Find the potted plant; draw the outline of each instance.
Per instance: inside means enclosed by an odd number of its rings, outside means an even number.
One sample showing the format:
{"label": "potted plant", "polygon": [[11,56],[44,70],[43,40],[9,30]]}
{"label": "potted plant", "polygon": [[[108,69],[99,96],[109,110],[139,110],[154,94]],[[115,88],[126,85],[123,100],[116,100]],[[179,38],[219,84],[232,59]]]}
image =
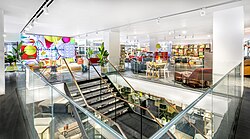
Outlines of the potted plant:
{"label": "potted plant", "polygon": [[[13,51],[10,51],[6,58],[5,57],[5,62],[11,64],[9,65],[13,67],[13,69],[17,69],[16,64],[16,62],[20,62],[22,63],[21,59],[22,55],[26,52],[25,51],[21,51],[21,47],[23,42],[22,41],[18,44],[17,48],[12,47]],[[13,64],[14,61],[14,66]]]}
{"label": "potted plant", "polygon": [[87,54],[87,58],[90,59],[93,54],[93,50],[91,48],[87,48],[86,52]]}
{"label": "potted plant", "polygon": [[104,43],[103,42],[99,48],[98,47],[99,51],[99,54],[98,52],[97,56],[99,59],[99,61],[98,61],[100,64],[102,73],[108,72],[107,71],[107,67],[105,67],[105,65],[108,61],[107,56],[108,58],[109,54],[107,50],[105,50],[104,45]]}

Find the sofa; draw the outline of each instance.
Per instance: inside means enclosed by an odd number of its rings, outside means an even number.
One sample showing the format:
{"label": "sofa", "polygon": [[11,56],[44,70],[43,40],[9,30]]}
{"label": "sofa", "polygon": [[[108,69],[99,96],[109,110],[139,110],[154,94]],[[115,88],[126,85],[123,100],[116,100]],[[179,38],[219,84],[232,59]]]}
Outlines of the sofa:
{"label": "sofa", "polygon": [[212,68],[198,68],[193,71],[175,72],[175,81],[178,81],[193,87],[208,87],[212,85]]}
{"label": "sofa", "polygon": [[142,58],[142,61],[137,61],[136,59],[132,59],[131,62],[131,70],[134,72],[145,72],[147,68],[147,67],[146,63],[153,60],[151,59],[153,58]]}
{"label": "sofa", "polygon": [[250,59],[245,59],[244,62],[244,76],[250,76]]}

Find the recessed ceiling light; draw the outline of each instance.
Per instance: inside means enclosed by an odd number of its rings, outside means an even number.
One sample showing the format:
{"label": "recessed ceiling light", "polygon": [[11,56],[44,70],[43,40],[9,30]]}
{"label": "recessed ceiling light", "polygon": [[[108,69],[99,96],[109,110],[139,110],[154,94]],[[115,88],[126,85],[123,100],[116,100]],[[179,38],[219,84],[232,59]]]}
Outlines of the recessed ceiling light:
{"label": "recessed ceiling light", "polygon": [[187,34],[187,31],[182,31],[182,34]]}

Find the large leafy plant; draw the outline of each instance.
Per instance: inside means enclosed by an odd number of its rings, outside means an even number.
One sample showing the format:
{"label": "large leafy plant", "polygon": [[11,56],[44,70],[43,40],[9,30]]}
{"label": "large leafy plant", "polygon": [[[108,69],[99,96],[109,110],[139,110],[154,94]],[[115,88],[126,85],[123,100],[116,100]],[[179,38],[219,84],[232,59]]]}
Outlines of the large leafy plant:
{"label": "large leafy plant", "polygon": [[107,58],[109,55],[108,51],[106,49],[105,51],[104,44],[103,42],[99,48],[99,53],[97,55],[98,59],[99,57],[99,62],[101,66],[104,66],[107,62],[108,61]]}
{"label": "large leafy plant", "polygon": [[21,47],[23,42],[20,42],[17,47],[18,48],[12,47],[13,51],[10,51],[6,58],[5,57],[5,62],[10,64],[11,66],[13,62],[17,62],[22,60],[21,59],[22,55],[26,52],[25,51],[21,51]]}
{"label": "large leafy plant", "polygon": [[91,48],[87,48],[86,53],[87,51],[87,58],[91,58],[91,57],[93,54],[94,53],[92,49]]}

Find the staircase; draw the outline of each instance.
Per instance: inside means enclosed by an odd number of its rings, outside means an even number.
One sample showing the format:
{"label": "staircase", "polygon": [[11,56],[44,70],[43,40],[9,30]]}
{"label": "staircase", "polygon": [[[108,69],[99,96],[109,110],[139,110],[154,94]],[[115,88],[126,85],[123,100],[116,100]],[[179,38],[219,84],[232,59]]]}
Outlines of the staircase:
{"label": "staircase", "polygon": [[[70,97],[77,103],[81,106],[87,108],[90,112],[94,109],[110,119],[116,122],[120,127],[128,139],[137,139],[141,138],[146,139],[153,135],[160,127],[156,122],[132,110],[127,102],[121,100],[113,96],[120,96],[119,92],[107,77],[103,75],[102,79],[98,78],[82,81],[76,81],[84,97],[79,93],[78,89],[75,84],[65,83],[65,87],[66,93]],[[116,125],[111,127],[119,133],[120,132]],[[84,99],[85,99],[88,105],[86,105]],[[167,135],[166,138],[170,138]]]}

